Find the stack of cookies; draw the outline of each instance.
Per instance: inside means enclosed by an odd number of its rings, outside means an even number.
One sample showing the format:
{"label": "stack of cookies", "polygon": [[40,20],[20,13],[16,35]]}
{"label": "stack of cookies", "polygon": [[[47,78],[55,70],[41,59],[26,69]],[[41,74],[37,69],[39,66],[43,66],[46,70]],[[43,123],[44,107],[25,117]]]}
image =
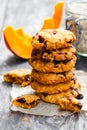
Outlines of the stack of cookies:
{"label": "stack of cookies", "polygon": [[75,74],[74,65],[75,67],[76,59],[75,53],[76,51],[75,49],[72,45],[73,43],[76,39],[75,35],[71,32],[66,30],[54,29],[46,29],[39,32],[34,36],[33,35],[32,44],[33,48],[32,52],[31,59],[29,59],[29,63],[32,67],[32,78],[31,87],[33,88],[43,101],[50,103],[59,104],[60,108],[60,109],[76,111],[80,111],[80,110],[82,106],[79,99],[83,98],[82,94],[80,94],[80,85],[77,81]]}

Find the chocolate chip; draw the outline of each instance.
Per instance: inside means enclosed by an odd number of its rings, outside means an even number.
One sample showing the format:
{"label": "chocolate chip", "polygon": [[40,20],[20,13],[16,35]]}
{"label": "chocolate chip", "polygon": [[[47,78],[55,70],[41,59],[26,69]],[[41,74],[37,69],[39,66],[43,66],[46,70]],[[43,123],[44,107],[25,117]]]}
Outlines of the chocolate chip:
{"label": "chocolate chip", "polygon": [[84,96],[81,94],[80,94],[75,98],[79,99],[83,99]]}
{"label": "chocolate chip", "polygon": [[48,94],[44,93],[42,93],[45,98]]}
{"label": "chocolate chip", "polygon": [[67,55],[67,52],[63,53],[66,55]]}
{"label": "chocolate chip", "polygon": [[67,98],[67,100],[72,101],[72,99],[71,98]]}
{"label": "chocolate chip", "polygon": [[81,109],[82,108],[82,104],[81,103],[77,103],[79,104],[75,104]]}
{"label": "chocolate chip", "polygon": [[59,75],[59,73],[56,73],[56,75]]}
{"label": "chocolate chip", "polygon": [[35,60],[35,58],[30,59],[32,60],[33,63]]}
{"label": "chocolate chip", "polygon": [[21,103],[25,103],[26,102],[25,98],[20,98],[20,97],[16,100]]}
{"label": "chocolate chip", "polygon": [[39,35],[38,38],[39,36],[38,41],[41,43],[43,43],[45,39],[43,39],[45,38]]}
{"label": "chocolate chip", "polygon": [[71,94],[74,95],[74,92],[72,90]]}
{"label": "chocolate chip", "polygon": [[40,51],[38,50],[33,50],[31,55],[32,57],[40,53]]}
{"label": "chocolate chip", "polygon": [[57,32],[56,30],[53,30],[53,31],[54,36]]}
{"label": "chocolate chip", "polygon": [[59,55],[63,53],[59,52],[58,55],[59,53]]}
{"label": "chocolate chip", "polygon": [[57,68],[59,66],[57,65],[61,63],[60,62],[64,64],[68,64],[67,63],[69,60],[62,61],[58,61],[54,60],[54,68]]}
{"label": "chocolate chip", "polygon": [[66,74],[67,73],[63,72],[63,75],[66,76]]}
{"label": "chocolate chip", "polygon": [[72,43],[72,39],[70,39],[67,43],[71,44]]}
{"label": "chocolate chip", "polygon": [[[34,82],[34,78],[32,76],[31,78],[31,82]],[[36,70],[35,69],[35,71],[36,71]]]}
{"label": "chocolate chip", "polygon": [[[62,51],[62,48],[59,48],[58,51]],[[55,49],[54,51],[56,51]]]}
{"label": "chocolate chip", "polygon": [[32,106],[32,107],[37,105],[39,100],[35,101],[34,101],[29,104]]}
{"label": "chocolate chip", "polygon": [[68,64],[66,63],[70,60],[67,60],[63,61],[63,64]]}
{"label": "chocolate chip", "polygon": [[42,59],[46,62],[50,62],[50,59],[46,57],[45,57]]}
{"label": "chocolate chip", "polygon": [[56,75],[61,74],[62,75],[61,78],[64,78],[62,77],[67,75],[66,74],[65,72],[61,73],[56,73]]}
{"label": "chocolate chip", "polygon": [[54,61],[54,68],[57,68],[58,66],[58,62],[56,61]]}
{"label": "chocolate chip", "polygon": [[[54,51],[56,51],[56,49],[51,50]],[[58,48],[58,50],[59,50],[59,49]]]}
{"label": "chocolate chip", "polygon": [[31,77],[26,75],[25,79],[26,81],[30,81],[31,79]]}
{"label": "chocolate chip", "polygon": [[70,79],[74,81],[75,80],[73,77]]}
{"label": "chocolate chip", "polygon": [[45,40],[43,43],[42,51],[45,51],[47,46],[47,42]]}
{"label": "chocolate chip", "polygon": [[78,89],[77,88],[73,88],[74,90],[74,91],[78,92]]}

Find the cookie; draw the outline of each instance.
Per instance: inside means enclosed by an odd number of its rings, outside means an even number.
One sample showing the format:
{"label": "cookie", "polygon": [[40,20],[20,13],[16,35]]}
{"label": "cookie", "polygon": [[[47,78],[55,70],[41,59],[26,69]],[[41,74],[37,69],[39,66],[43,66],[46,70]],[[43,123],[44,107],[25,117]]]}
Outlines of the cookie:
{"label": "cookie", "polygon": [[69,71],[75,66],[76,60],[77,59],[75,55],[74,55],[72,59],[68,61],[66,60],[67,61],[62,61],[58,62],[60,61],[46,62],[42,60],[40,60],[34,59],[36,60],[30,59],[29,58],[29,63],[32,67],[33,68],[38,71],[43,72],[49,72],[60,73]]}
{"label": "cookie", "polygon": [[17,69],[9,71],[4,74],[4,81],[6,82],[18,84],[21,84],[21,86],[26,86],[30,84],[31,80],[31,70],[27,69]]}
{"label": "cookie", "polygon": [[42,84],[34,80],[31,82],[31,86],[35,91],[36,89],[36,93],[41,93],[52,94],[56,94],[61,92],[66,91],[69,89],[74,87],[76,83],[76,78],[73,78],[69,81],[64,83],[54,84],[49,85],[48,83],[48,85]]}
{"label": "cookie", "polygon": [[62,110],[67,110],[71,111],[78,112],[81,110],[82,106],[81,102],[79,102],[81,101],[73,97],[67,97],[69,98],[65,97],[61,99],[60,98],[58,102],[60,107],[59,109]]}
{"label": "cookie", "polygon": [[58,49],[60,50],[57,49],[50,51],[51,50],[43,51],[33,49],[32,52],[31,56],[32,56],[33,59],[43,59],[45,61],[49,62],[50,61],[54,61],[54,60],[58,61],[71,60],[76,51],[77,50],[73,47],[69,47],[71,48]]}
{"label": "cookie", "polygon": [[70,81],[70,80],[75,74],[74,69],[70,70],[69,72],[57,73],[44,73],[37,71],[33,69],[31,75],[31,77],[34,77],[32,78],[39,82],[43,84],[56,84],[64,82]]}
{"label": "cookie", "polygon": [[77,97],[80,93],[80,85],[77,83],[74,88],[71,88],[64,92],[56,94],[49,94],[51,95],[43,93],[38,93],[39,97],[44,101],[50,103],[59,104],[59,99],[61,99],[65,97]]}
{"label": "cookie", "polygon": [[32,41],[32,45],[34,49],[38,49],[43,51],[44,50],[50,50],[64,48],[71,47],[73,42],[77,39],[76,38],[75,36],[71,31],[58,29],[46,29],[42,30],[39,32],[34,36],[33,37]]}
{"label": "cookie", "polygon": [[31,108],[37,105],[38,104],[40,99],[39,96],[35,95],[24,95],[17,97],[17,98],[12,100],[12,104],[18,107],[21,107],[26,109]]}

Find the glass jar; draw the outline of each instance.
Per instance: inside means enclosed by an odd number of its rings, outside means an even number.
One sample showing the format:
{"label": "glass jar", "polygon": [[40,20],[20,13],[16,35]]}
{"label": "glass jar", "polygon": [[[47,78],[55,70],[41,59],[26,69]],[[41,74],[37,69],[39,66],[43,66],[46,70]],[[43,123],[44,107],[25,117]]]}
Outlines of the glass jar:
{"label": "glass jar", "polygon": [[79,54],[79,55],[87,57],[87,0],[74,0],[76,1],[72,0],[68,0],[66,4],[66,28],[67,30],[71,30],[75,34],[77,39],[75,43],[76,51],[77,49],[77,54]]}

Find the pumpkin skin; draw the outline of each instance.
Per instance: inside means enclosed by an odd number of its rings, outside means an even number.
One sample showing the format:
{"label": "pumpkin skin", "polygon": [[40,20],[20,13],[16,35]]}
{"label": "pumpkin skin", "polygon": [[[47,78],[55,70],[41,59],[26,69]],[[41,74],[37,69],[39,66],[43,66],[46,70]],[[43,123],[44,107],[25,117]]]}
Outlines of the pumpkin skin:
{"label": "pumpkin skin", "polygon": [[3,31],[4,40],[7,47],[12,53],[19,57],[23,59],[29,59],[31,57],[32,47],[31,43],[32,39],[32,37],[28,35],[24,34],[23,30],[24,29],[20,28],[16,30],[13,30],[15,29],[11,26],[7,26]]}

